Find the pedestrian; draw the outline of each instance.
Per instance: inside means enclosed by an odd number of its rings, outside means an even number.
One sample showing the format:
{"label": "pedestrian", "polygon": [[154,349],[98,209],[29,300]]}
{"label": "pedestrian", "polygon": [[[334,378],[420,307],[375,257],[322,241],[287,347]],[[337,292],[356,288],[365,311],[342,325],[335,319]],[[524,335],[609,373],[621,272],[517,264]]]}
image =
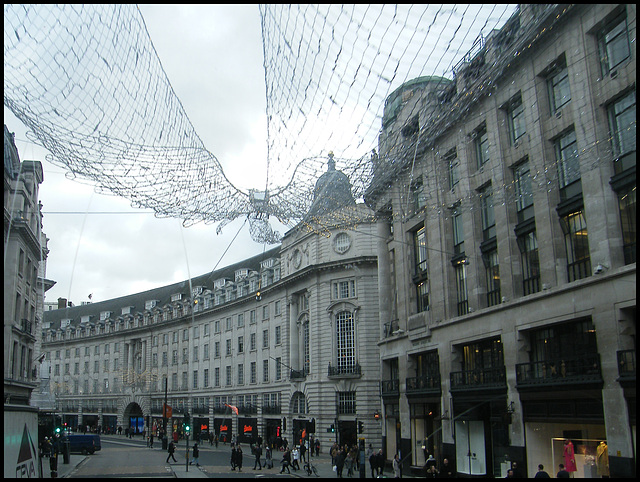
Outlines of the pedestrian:
{"label": "pedestrian", "polygon": [[292,452],[292,465],[291,465],[294,470],[299,470],[300,468],[299,463],[299,459],[300,455],[298,447],[294,445]]}
{"label": "pedestrian", "polygon": [[257,471],[262,469],[262,465],[260,460],[262,453],[262,449],[260,444],[257,444],[254,448],[255,461],[253,470],[256,470],[256,464],[258,467]]}
{"label": "pedestrian", "polygon": [[231,457],[230,461],[231,465],[231,470],[234,471],[237,465],[236,460],[237,462],[237,451],[235,446],[232,442],[231,447]]}
{"label": "pedestrian", "polygon": [[192,449],[193,459],[190,463],[190,465],[194,463],[195,461],[196,466],[199,466],[199,450],[197,442],[196,444],[195,442]]}
{"label": "pedestrian", "polygon": [[239,443],[238,443],[236,447],[236,464],[238,468],[238,471],[240,472],[242,471],[243,459],[243,452],[241,447]]}
{"label": "pedestrian", "polygon": [[291,454],[289,450],[290,449],[285,449],[283,455],[283,457],[281,461],[282,468],[280,472],[281,474],[285,472],[284,471],[286,468],[288,474],[290,474],[291,473],[289,468],[291,465]]}
{"label": "pedestrian", "polygon": [[316,457],[320,456],[319,455],[320,449],[320,440],[318,439],[316,439],[315,443]]}
{"label": "pedestrian", "polygon": [[306,450],[307,452],[306,445],[304,438],[301,442],[300,447],[300,459],[305,463],[307,462],[306,455]]}
{"label": "pedestrian", "polygon": [[343,448],[339,447],[335,458],[336,466],[337,477],[342,479],[342,475],[347,455]]}
{"label": "pedestrian", "polygon": [[544,468],[543,464],[539,464],[538,466],[538,470],[534,478],[550,478],[549,474],[545,471],[544,472]]}
{"label": "pedestrian", "polygon": [[425,466],[428,472],[431,467],[435,467],[437,463],[435,458],[434,458],[432,454],[429,454],[427,460],[426,458]]}
{"label": "pedestrian", "polygon": [[265,468],[273,468],[273,465],[272,452],[271,448],[268,443],[265,448]]}
{"label": "pedestrian", "polygon": [[455,478],[456,474],[454,469],[449,463],[449,462],[448,458],[444,458],[443,461],[440,472],[440,478]]}
{"label": "pedestrian", "polygon": [[373,449],[371,443],[368,450],[367,451],[367,457],[369,461],[370,465],[371,473],[372,478],[375,478],[377,475],[377,464],[376,453]]}
{"label": "pedestrian", "polygon": [[393,460],[392,465],[394,474],[394,478],[400,478],[401,476],[401,471],[400,464],[399,455],[400,454],[396,453]]}
{"label": "pedestrian", "polygon": [[382,475],[384,471],[385,459],[382,449],[380,449],[376,457],[376,462],[378,474],[378,476]]}
{"label": "pedestrian", "polygon": [[149,444],[150,448],[153,448],[154,438],[153,432],[150,432],[149,437]]}
{"label": "pedestrian", "polygon": [[167,458],[166,463],[169,463],[169,459],[173,457],[173,461],[177,463],[177,459],[176,461],[174,454],[175,450],[175,445],[173,441],[171,441],[168,447],[168,452],[169,454]]}
{"label": "pedestrian", "polygon": [[523,474],[516,461],[513,461],[512,464],[513,473],[515,478],[526,478],[526,476],[527,475]]}
{"label": "pedestrian", "polygon": [[556,476],[556,478],[571,478],[569,472],[565,470],[565,468],[564,464],[559,464],[559,470]]}
{"label": "pedestrian", "polygon": [[426,471],[426,477],[429,478],[440,478],[438,470],[437,470],[435,465],[429,465]]}
{"label": "pedestrian", "polygon": [[509,468],[507,472],[507,474],[505,478],[517,478],[514,475],[514,470],[511,468]]}

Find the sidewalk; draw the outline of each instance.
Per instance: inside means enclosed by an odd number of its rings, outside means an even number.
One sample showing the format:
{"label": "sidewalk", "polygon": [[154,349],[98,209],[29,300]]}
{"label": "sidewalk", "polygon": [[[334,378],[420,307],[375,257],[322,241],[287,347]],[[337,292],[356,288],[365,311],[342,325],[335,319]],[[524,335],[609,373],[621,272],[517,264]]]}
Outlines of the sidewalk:
{"label": "sidewalk", "polygon": [[[73,454],[69,455],[69,464],[63,464],[64,458],[62,454],[59,454],[58,458],[57,473],[57,478],[63,478],[68,477],[73,470],[83,462],[87,457],[83,455]],[[41,461],[42,465],[42,474],[43,478],[51,478],[50,461],[49,457],[42,457]]]}

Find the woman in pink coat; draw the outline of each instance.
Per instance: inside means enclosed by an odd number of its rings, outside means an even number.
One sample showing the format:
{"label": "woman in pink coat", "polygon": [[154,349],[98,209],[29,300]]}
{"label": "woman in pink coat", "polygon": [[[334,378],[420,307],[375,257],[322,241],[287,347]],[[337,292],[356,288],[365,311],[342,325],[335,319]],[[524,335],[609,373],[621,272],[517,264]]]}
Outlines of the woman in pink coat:
{"label": "woman in pink coat", "polygon": [[575,459],[574,448],[572,442],[569,440],[564,440],[564,460],[565,470],[569,472],[573,472],[577,471]]}

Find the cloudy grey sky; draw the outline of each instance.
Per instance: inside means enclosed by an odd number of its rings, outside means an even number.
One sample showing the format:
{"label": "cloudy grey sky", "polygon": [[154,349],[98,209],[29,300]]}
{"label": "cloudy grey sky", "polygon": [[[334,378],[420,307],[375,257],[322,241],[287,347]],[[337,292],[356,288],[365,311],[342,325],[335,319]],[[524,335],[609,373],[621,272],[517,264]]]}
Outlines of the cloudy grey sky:
{"label": "cloudy grey sky", "polygon": [[[252,241],[243,219],[238,219],[224,228],[222,234],[216,235],[216,225],[198,224],[184,229],[178,219],[158,219],[151,213],[131,208],[128,201],[118,197],[95,194],[90,186],[67,180],[62,169],[47,162],[45,150],[27,140],[25,126],[5,107],[5,125],[16,134],[16,144],[21,158],[43,161],[44,181],[40,188],[40,198],[43,205],[43,228],[48,238],[47,277],[57,284],[44,295],[47,302],[63,297],[79,304],[91,294],[94,302],[138,292],[179,281],[223,267],[262,252],[265,247]],[[196,131],[208,149],[215,153],[230,180],[239,187],[260,187],[266,173],[266,107],[259,9],[257,5],[141,5],[140,9],[161,62]]]}

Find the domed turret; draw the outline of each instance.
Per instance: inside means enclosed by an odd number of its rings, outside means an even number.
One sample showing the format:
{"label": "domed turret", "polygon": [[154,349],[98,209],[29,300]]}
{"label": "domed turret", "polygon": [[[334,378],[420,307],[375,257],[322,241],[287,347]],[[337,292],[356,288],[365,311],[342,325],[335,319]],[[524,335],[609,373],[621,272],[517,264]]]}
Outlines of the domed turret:
{"label": "domed turret", "polygon": [[320,176],[316,183],[314,190],[314,200],[308,214],[310,216],[320,216],[336,210],[345,206],[356,204],[351,191],[351,184],[348,177],[342,171],[336,170],[333,151],[328,154],[329,159],[327,171]]}

